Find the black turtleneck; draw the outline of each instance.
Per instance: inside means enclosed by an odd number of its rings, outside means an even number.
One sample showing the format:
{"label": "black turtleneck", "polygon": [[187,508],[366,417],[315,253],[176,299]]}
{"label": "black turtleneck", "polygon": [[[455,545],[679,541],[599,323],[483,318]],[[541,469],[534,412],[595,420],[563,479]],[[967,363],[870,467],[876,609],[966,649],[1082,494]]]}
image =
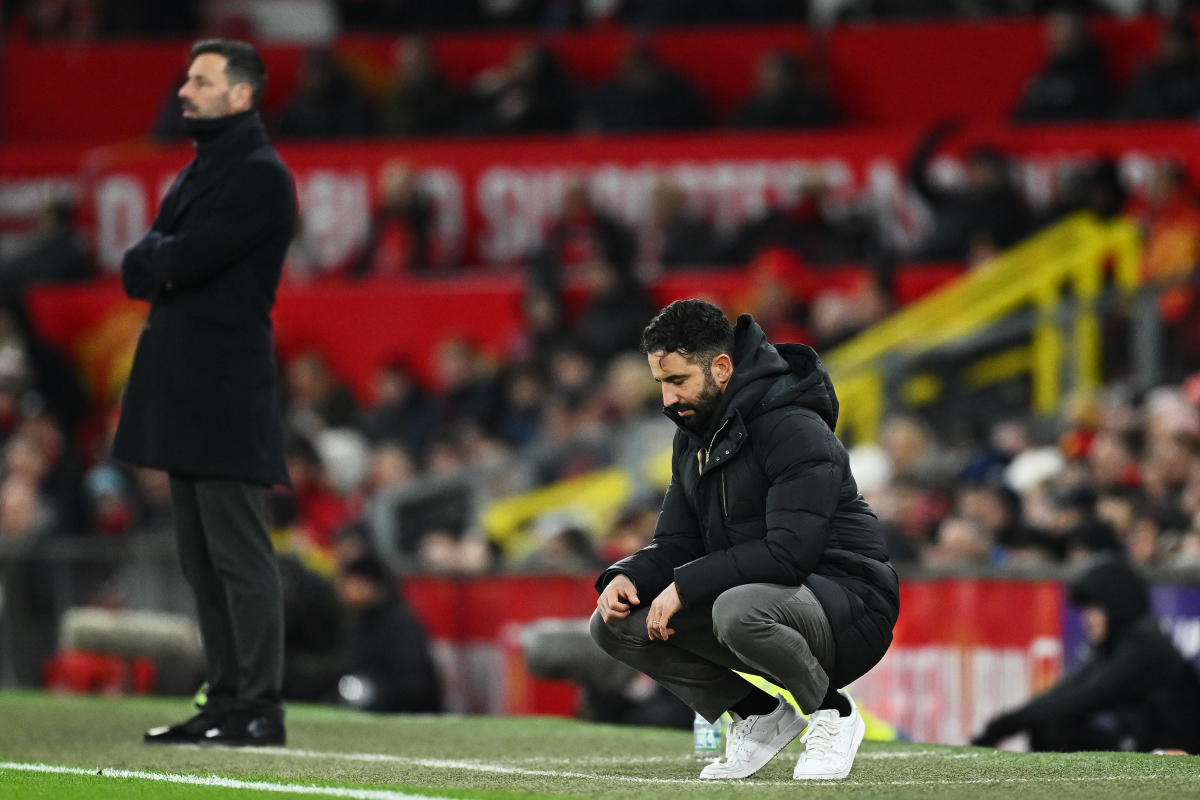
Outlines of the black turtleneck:
{"label": "black turtleneck", "polygon": [[257,111],[249,110],[215,118],[193,119],[185,119],[185,129],[189,137],[193,139],[196,149],[196,168],[193,173],[204,170],[210,163],[222,161],[225,154],[245,138],[246,134],[257,131],[265,138],[265,132]]}
{"label": "black turtleneck", "polygon": [[224,133],[235,127],[241,122],[257,116],[257,112],[253,110],[246,111],[213,118],[184,118],[184,129],[189,138],[193,139],[199,149],[216,140]]}

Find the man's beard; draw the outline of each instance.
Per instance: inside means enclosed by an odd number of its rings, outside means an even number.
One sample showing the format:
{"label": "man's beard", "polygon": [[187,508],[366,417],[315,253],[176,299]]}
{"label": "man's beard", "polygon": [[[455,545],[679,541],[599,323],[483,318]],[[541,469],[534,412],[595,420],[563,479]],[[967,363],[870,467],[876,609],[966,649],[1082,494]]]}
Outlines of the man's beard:
{"label": "man's beard", "polygon": [[685,403],[680,400],[668,408],[676,413],[686,410],[691,410],[696,412],[689,417],[680,417],[682,423],[692,430],[701,433],[707,430],[720,403],[722,392],[709,372],[705,369],[705,385],[700,394],[692,403]]}

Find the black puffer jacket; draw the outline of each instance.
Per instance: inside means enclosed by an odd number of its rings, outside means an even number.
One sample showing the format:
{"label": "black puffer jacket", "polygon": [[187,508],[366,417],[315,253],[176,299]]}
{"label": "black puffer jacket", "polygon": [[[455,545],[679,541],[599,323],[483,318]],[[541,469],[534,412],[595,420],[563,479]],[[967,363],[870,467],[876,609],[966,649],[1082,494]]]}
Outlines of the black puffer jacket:
{"label": "black puffer jacket", "polygon": [[600,592],[617,572],[629,575],[647,604],[674,580],[685,604],[709,604],[727,589],[752,582],[808,586],[819,599],[829,619],[837,643],[833,684],[843,687],[867,672],[887,652],[899,608],[898,580],[889,563],[878,520],[858,492],[844,448],[833,432],[839,407],[830,378],[813,349],[797,344],[771,345],[749,314],[739,317],[735,333],[735,369],[706,441],[669,412],[680,428],[674,439],[673,473],[652,543],[608,569],[596,583]]}

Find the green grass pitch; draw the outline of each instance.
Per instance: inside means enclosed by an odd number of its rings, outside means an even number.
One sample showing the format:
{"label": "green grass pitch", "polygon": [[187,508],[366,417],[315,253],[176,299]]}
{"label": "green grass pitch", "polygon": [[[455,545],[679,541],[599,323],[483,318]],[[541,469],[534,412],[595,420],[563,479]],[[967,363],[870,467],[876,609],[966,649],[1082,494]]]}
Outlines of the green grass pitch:
{"label": "green grass pitch", "polygon": [[144,729],[187,716],[190,707],[178,700],[54,697],[30,692],[0,694],[0,798],[213,800],[300,797],[336,797],[383,800],[425,797],[531,800],[566,797],[623,800],[703,798],[956,798],[1007,797],[1031,800],[1046,798],[1194,798],[1200,796],[1200,758],[1133,754],[1011,754],[979,749],[899,743],[865,743],[848,780],[824,783],[793,782],[790,777],[798,742],[751,780],[714,783],[696,781],[699,768],[690,758],[690,735],[684,732],[602,726],[555,718],[430,717],[376,716],[308,706],[289,707],[289,747],[265,750],[146,747],[139,742]]}

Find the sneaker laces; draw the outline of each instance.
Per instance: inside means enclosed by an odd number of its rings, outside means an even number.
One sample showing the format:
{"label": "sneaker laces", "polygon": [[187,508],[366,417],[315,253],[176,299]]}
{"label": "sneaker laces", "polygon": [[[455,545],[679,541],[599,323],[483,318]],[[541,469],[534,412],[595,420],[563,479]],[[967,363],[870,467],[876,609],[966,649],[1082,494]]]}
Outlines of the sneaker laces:
{"label": "sneaker laces", "polygon": [[746,736],[752,727],[754,718],[753,717],[735,721],[730,727],[725,762],[729,763],[734,755],[741,755],[741,751],[746,742]]}
{"label": "sneaker laces", "polygon": [[806,749],[802,756],[816,758],[826,758],[830,753],[833,738],[838,734],[838,725],[837,720],[823,716],[815,721],[810,720],[810,725],[799,741],[806,745]]}

